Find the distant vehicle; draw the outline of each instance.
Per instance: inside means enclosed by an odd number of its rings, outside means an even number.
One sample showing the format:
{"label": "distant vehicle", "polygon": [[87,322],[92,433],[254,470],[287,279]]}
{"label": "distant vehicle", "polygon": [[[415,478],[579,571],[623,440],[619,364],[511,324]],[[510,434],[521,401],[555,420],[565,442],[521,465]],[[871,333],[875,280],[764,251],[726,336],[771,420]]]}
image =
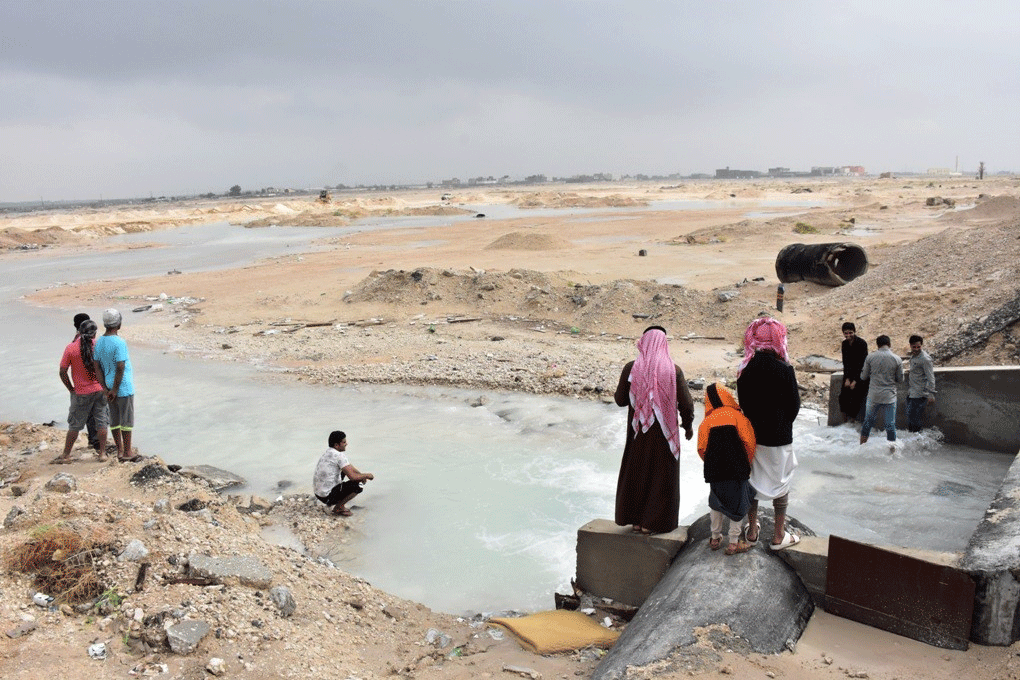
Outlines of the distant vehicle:
{"label": "distant vehicle", "polygon": [[443,201],[448,201],[452,199],[453,198],[452,194],[448,193],[444,193],[441,197],[442,202]]}

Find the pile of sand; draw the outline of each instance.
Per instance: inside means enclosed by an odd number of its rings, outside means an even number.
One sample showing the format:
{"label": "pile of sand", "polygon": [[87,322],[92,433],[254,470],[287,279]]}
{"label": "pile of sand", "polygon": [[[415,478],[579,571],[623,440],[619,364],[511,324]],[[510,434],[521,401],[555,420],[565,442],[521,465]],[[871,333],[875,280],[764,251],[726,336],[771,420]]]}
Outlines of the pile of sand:
{"label": "pile of sand", "polygon": [[533,251],[552,250],[570,248],[572,243],[559,237],[547,234],[534,232],[511,232],[500,237],[486,246],[485,250],[528,250]]}

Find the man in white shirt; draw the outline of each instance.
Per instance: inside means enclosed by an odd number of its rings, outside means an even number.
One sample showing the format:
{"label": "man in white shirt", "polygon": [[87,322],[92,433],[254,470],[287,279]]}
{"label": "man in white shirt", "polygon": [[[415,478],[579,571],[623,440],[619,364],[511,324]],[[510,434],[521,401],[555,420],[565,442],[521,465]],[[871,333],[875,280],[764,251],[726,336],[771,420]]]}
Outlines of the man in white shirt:
{"label": "man in white shirt", "polygon": [[344,506],[363,490],[364,482],[374,479],[374,474],[361,472],[351,464],[345,452],[347,445],[346,434],[341,431],[333,431],[329,436],[327,450],[320,458],[316,466],[313,479],[313,490],[318,499],[328,506],[333,506],[332,515],[349,516],[353,513]]}

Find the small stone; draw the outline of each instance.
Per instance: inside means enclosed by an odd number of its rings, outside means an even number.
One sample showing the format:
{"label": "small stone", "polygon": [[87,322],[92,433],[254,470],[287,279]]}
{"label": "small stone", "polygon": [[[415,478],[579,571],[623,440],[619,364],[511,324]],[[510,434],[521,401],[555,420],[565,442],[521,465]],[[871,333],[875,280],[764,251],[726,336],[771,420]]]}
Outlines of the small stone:
{"label": "small stone", "polygon": [[206,670],[214,676],[220,676],[226,674],[226,663],[222,658],[214,657],[209,660],[206,666]]}
{"label": "small stone", "polygon": [[46,483],[45,488],[48,490],[63,493],[69,493],[75,491],[77,487],[76,479],[72,474],[62,472],[57,474]]}
{"label": "small stone", "polygon": [[186,655],[194,651],[210,629],[209,624],[204,621],[196,620],[186,620],[167,628],[167,639],[172,651],[177,654]]}
{"label": "small stone", "polygon": [[6,632],[7,636],[12,639],[16,639],[25,635],[33,631],[37,627],[37,623],[34,621],[24,621],[14,628]]}
{"label": "small stone", "polygon": [[148,556],[149,551],[139,539],[132,539],[121,553],[118,555],[117,560],[120,562],[125,562],[127,561],[136,562],[141,560]]}
{"label": "small stone", "polygon": [[290,590],[283,586],[275,586],[270,591],[270,597],[283,617],[289,617],[296,611],[296,603]]}

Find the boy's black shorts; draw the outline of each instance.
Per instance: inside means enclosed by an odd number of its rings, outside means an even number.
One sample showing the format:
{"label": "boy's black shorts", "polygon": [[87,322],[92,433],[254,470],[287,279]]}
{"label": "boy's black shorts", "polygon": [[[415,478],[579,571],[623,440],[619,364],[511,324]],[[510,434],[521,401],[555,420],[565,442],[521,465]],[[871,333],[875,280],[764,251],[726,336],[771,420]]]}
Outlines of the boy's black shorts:
{"label": "boy's black shorts", "polygon": [[361,483],[350,480],[346,480],[333,487],[328,496],[324,497],[316,495],[319,500],[328,506],[335,505],[352,494],[358,494],[362,492],[363,488]]}

